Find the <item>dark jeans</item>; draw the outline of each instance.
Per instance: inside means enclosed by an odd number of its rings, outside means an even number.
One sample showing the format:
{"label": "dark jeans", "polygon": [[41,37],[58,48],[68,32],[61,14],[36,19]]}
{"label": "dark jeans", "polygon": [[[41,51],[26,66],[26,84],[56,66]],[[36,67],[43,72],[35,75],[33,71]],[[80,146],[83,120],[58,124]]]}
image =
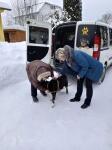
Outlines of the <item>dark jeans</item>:
{"label": "dark jeans", "polygon": [[37,95],[37,90],[31,83],[31,96],[36,97]]}
{"label": "dark jeans", "polygon": [[77,81],[77,91],[75,95],[76,98],[79,99],[80,99],[81,96],[83,91],[83,85],[85,79],[86,89],[86,98],[84,103],[88,104],[89,105],[90,105],[93,93],[92,80],[91,80],[87,78],[82,78],[78,80]]}

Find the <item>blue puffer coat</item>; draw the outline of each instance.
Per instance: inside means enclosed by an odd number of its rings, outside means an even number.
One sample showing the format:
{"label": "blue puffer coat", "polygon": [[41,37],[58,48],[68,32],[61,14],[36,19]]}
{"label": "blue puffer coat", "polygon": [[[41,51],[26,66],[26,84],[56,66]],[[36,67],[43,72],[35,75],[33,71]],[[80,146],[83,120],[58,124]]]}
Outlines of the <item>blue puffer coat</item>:
{"label": "blue puffer coat", "polygon": [[[101,63],[93,58],[93,57],[83,52],[78,50],[79,51],[74,50],[76,51],[71,51],[71,64],[70,64],[67,62],[65,62],[65,66],[67,64],[68,66],[82,78],[85,77],[92,80],[93,81],[97,82],[100,78],[102,74],[103,70],[103,66],[102,63]],[[64,73],[64,70],[63,71]]]}

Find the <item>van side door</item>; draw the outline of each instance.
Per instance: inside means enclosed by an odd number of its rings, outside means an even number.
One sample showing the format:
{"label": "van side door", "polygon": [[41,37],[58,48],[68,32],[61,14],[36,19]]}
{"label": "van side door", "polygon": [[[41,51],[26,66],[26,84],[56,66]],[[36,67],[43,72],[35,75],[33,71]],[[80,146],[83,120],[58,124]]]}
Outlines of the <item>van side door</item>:
{"label": "van side door", "polygon": [[110,52],[109,45],[109,32],[107,27],[102,25],[99,25],[100,34],[101,38],[101,42],[100,53],[100,61],[104,63],[102,64],[106,64],[108,67],[109,63]]}
{"label": "van side door", "polygon": [[27,49],[27,62],[30,62],[34,60],[41,60],[47,63],[50,63],[51,55],[51,39],[52,33],[51,24],[47,23],[42,23],[44,22],[40,23],[42,22],[34,23],[28,22],[27,25],[26,37]]}

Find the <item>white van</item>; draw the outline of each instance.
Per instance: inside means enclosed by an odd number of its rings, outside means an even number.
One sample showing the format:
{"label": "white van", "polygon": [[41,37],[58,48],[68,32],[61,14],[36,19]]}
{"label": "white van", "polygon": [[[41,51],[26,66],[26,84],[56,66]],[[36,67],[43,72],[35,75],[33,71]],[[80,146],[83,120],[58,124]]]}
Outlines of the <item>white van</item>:
{"label": "white van", "polygon": [[[106,71],[109,66],[112,65],[112,26],[110,26],[107,24],[106,24],[99,22],[89,22],[79,21],[77,22],[70,22],[61,24],[57,26],[53,29],[55,42],[54,41],[53,48],[53,53],[60,47],[64,47],[62,46],[67,45],[71,46],[75,50],[81,50],[87,53],[93,57],[98,60],[103,64],[104,68],[102,80],[103,82],[105,75]],[[86,41],[87,45],[86,47],[82,47],[84,46],[80,43],[83,41],[81,40]],[[58,62],[54,61],[56,66],[59,66]]]}
{"label": "white van", "polygon": [[[51,24],[45,23],[38,23],[34,24],[30,23],[27,25],[27,34],[28,32],[27,39],[27,61],[31,61],[37,59],[41,59],[46,61],[46,57],[47,58],[47,62],[51,62],[51,59],[53,59],[54,65],[56,67],[60,66],[60,64],[56,59],[55,61],[54,55],[55,51],[60,47],[67,45],[71,46],[75,50],[81,50],[87,53],[92,56],[96,59],[103,63],[104,69],[104,78],[105,76],[106,70],[112,63],[112,27],[107,24],[106,24],[99,22],[87,22],[80,21],[76,22],[71,22],[63,23],[55,27],[51,33]],[[88,45],[88,49],[87,47],[83,47],[81,43],[83,39],[84,40],[86,41]],[[47,42],[43,41],[42,37],[46,39],[47,37]],[[36,42],[32,40],[34,39],[32,38],[36,38]],[[102,80],[104,79],[103,77]]]}

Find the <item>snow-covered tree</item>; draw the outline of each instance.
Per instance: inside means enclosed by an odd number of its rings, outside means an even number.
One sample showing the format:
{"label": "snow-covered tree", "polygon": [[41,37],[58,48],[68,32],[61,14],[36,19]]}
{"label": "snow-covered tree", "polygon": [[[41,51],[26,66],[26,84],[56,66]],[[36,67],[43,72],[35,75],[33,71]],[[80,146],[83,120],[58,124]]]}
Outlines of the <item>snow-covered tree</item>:
{"label": "snow-covered tree", "polygon": [[69,17],[71,21],[77,21],[82,20],[82,4],[81,0],[63,0],[63,9],[68,13],[68,17]]}
{"label": "snow-covered tree", "polygon": [[69,19],[67,11],[63,11],[62,13],[61,20],[64,22],[70,21],[70,19]]}
{"label": "snow-covered tree", "polygon": [[63,22],[66,22],[70,20],[68,17],[68,13],[66,11],[62,11],[60,14],[58,10],[57,10],[53,13],[55,14],[50,15],[50,21],[48,21],[52,24],[52,28],[53,27]]}

